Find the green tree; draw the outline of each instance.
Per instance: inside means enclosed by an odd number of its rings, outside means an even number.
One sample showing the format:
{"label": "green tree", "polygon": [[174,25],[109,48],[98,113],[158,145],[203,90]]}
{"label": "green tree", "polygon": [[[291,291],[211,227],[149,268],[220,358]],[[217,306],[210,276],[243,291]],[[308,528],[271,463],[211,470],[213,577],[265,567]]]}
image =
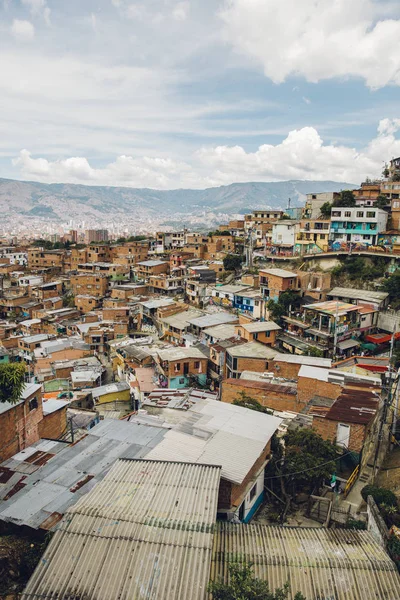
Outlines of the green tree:
{"label": "green tree", "polygon": [[400,269],[397,269],[396,271],[383,281],[382,288],[385,291],[389,293],[391,306],[392,308],[397,309],[400,307]]}
{"label": "green tree", "polygon": [[243,261],[243,257],[238,255],[230,254],[228,254],[223,260],[223,264],[225,272],[226,271],[234,271],[239,270]]}
{"label": "green tree", "polygon": [[75,306],[75,298],[73,294],[71,292],[63,297],[63,307],[66,308],[74,308]]}
{"label": "green tree", "polygon": [[17,403],[20,399],[25,384],[24,380],[26,368],[25,363],[10,363],[6,364],[0,365],[0,402],[9,402],[13,404]]}
{"label": "green tree", "polygon": [[330,218],[332,209],[332,204],[328,202],[325,202],[322,206],[321,205],[320,212],[323,218]]}
{"label": "green tree", "polygon": [[138,235],[134,236],[130,236],[127,240],[128,242],[143,241],[147,239],[147,237],[143,235]]}
{"label": "green tree", "polygon": [[308,356],[313,357],[323,357],[323,351],[318,348],[313,346],[313,347],[310,348],[308,352]]}
{"label": "green tree", "polygon": [[[210,582],[209,587],[209,591],[212,595],[213,600],[285,600],[289,598],[290,588],[289,583],[286,583],[283,588],[278,588],[274,592],[270,590],[267,582],[263,580],[256,578],[253,573],[252,565],[245,564],[242,566],[235,563],[228,565],[229,579],[229,584],[222,581]],[[306,600],[304,596],[298,591],[294,597],[294,600]]]}
{"label": "green tree", "polygon": [[374,206],[377,208],[384,209],[390,202],[386,196],[384,195],[378,195],[374,203]]}
{"label": "green tree", "polygon": [[300,298],[298,294],[292,290],[288,290],[280,295],[278,301],[270,300],[267,305],[269,313],[269,318],[277,323],[280,322],[282,317],[288,314],[290,308],[293,310],[299,306],[300,302]]}
{"label": "green tree", "polygon": [[274,414],[269,410],[260,404],[256,399],[242,391],[238,395],[238,397],[233,402],[233,404],[239,406],[260,412],[268,414]]}
{"label": "green tree", "polygon": [[340,192],[340,197],[334,201],[333,206],[338,207],[353,207],[356,205],[354,193],[350,190],[344,190]]}
{"label": "green tree", "polygon": [[116,241],[117,244],[124,243],[126,242],[126,237],[119,237]]}

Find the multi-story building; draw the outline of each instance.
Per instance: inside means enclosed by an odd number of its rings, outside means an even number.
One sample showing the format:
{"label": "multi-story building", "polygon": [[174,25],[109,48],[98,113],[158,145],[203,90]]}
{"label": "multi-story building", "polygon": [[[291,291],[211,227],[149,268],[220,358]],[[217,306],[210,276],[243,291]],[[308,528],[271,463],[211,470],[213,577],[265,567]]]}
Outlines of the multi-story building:
{"label": "multi-story building", "polygon": [[172,250],[183,248],[185,244],[186,231],[184,229],[183,231],[171,232],[157,232],[156,235],[155,254],[163,254]]}
{"label": "multi-story building", "polygon": [[108,235],[108,230],[106,229],[90,229],[85,231],[85,244],[89,244],[93,242],[97,243],[98,242],[107,242],[109,238]]}
{"label": "multi-story building", "polygon": [[42,248],[29,248],[28,251],[28,268],[33,271],[41,270],[51,268],[56,268],[62,270],[64,263],[65,252],[62,250],[45,250]]}
{"label": "multi-story building", "polygon": [[296,240],[300,229],[300,222],[286,219],[273,224],[272,229],[271,243],[273,252],[283,255],[293,255],[295,251]]}
{"label": "multi-story building", "polygon": [[298,290],[298,278],[296,273],[278,268],[274,268],[270,269],[261,269],[259,273],[260,277],[260,286],[262,295],[264,299],[278,301],[281,294],[289,290]]}
{"label": "multi-story building", "polygon": [[382,181],[367,181],[362,183],[360,188],[353,191],[355,197],[356,205],[369,207],[373,206],[376,201],[377,197],[381,194],[381,189]]}
{"label": "multi-story building", "polygon": [[296,252],[301,255],[315,252],[315,253],[328,251],[329,245],[330,220],[319,219],[317,220],[311,220],[307,219],[300,222],[300,228],[296,238]]}
{"label": "multi-story building", "polygon": [[158,260],[149,260],[147,261],[139,262],[135,269],[137,279],[146,281],[150,281],[149,280],[151,276],[157,276],[163,274],[169,273],[170,267],[169,262]]}
{"label": "multi-story building", "polygon": [[270,209],[263,210],[256,210],[250,214],[246,214],[244,218],[244,229],[247,234],[250,230],[254,230],[265,224],[271,225],[280,219],[284,212],[284,211],[277,209],[276,210]]}
{"label": "multi-story building", "polygon": [[201,350],[195,347],[187,348],[173,348],[158,350],[158,362],[157,369],[159,376],[159,384],[163,387],[168,387],[173,389],[186,388],[195,385],[205,386],[207,378],[207,368],[208,358]]}
{"label": "multi-story building", "polygon": [[377,240],[378,234],[386,230],[388,215],[385,211],[377,208],[345,207],[336,207],[332,209],[331,218],[331,227],[330,240],[333,250],[343,244],[360,244],[368,246],[373,246],[377,244]]}
{"label": "multi-story building", "polygon": [[183,269],[174,269],[170,275],[165,274],[155,275],[149,277],[148,287],[150,292],[157,294],[170,295],[174,296],[183,292],[185,281]]}
{"label": "multi-story building", "polygon": [[339,199],[341,193],[335,192],[326,192],[324,193],[307,194],[306,202],[303,211],[302,218],[305,219],[317,220],[317,219],[321,218],[321,208],[323,204],[328,203],[332,205],[335,200]]}
{"label": "multi-story building", "polygon": [[89,295],[96,298],[102,298],[106,295],[108,288],[108,280],[107,276],[96,273],[94,274],[81,274],[71,277],[70,281],[72,290],[74,295]]}
{"label": "multi-story building", "polygon": [[382,182],[381,189],[381,194],[386,195],[391,205],[391,227],[396,230],[400,230],[400,157],[390,160],[390,164],[385,173],[388,177]]}

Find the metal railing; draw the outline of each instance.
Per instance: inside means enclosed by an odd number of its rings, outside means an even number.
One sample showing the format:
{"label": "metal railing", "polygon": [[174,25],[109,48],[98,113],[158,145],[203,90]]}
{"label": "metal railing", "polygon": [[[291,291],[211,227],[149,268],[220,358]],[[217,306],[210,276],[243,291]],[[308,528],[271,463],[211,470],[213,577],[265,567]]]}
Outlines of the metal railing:
{"label": "metal railing", "polygon": [[344,497],[348,497],[347,496],[350,492],[354,484],[358,477],[360,468],[360,464],[359,466],[358,464],[348,479],[344,490]]}

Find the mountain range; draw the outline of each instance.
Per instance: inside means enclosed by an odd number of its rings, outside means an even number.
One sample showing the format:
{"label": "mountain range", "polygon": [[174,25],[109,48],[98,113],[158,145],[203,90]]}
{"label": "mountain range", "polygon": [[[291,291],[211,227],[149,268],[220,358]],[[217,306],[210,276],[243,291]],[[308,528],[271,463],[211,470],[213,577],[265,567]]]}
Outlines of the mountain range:
{"label": "mountain range", "polygon": [[7,220],[20,216],[49,221],[83,220],[104,223],[109,219],[125,217],[134,218],[178,218],[190,215],[221,214],[231,215],[244,214],[256,208],[286,208],[290,197],[292,206],[299,206],[303,204],[307,193],[312,193],[336,191],[358,187],[353,184],[343,182],[323,181],[302,181],[298,180],[264,183],[235,183],[230,185],[200,190],[187,189],[169,190],[160,190],[119,187],[109,187],[68,184],[47,184],[35,182],[0,179],[0,210]]}

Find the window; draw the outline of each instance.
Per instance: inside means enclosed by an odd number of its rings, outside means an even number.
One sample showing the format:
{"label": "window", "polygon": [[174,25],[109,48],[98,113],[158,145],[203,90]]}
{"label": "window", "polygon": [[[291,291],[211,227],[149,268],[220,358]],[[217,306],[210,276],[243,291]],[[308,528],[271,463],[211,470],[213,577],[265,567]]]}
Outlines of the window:
{"label": "window", "polygon": [[38,408],[38,401],[36,397],[34,398],[32,398],[29,402],[29,410],[31,411]]}
{"label": "window", "polygon": [[258,333],[254,333],[253,335],[253,339],[256,340],[258,339]]}
{"label": "window", "polygon": [[237,370],[238,364],[237,358],[234,358],[233,361],[233,369],[236,370]]}
{"label": "window", "polygon": [[345,211],[345,217],[351,217],[351,212],[349,211]]}
{"label": "window", "polygon": [[325,240],[326,236],[325,234],[320,234],[320,238],[321,240]]}
{"label": "window", "polygon": [[334,217],[341,217],[341,211],[332,211],[331,216]]}
{"label": "window", "polygon": [[200,363],[199,361],[195,361],[194,363],[194,367],[195,369],[199,369],[200,367]]}
{"label": "window", "polygon": [[180,384],[185,384],[185,379],[184,378],[180,378],[179,381]]}
{"label": "window", "polygon": [[367,211],[366,213],[366,217],[369,218],[375,218],[375,212],[373,211]]}
{"label": "window", "polygon": [[178,372],[180,371],[181,367],[180,363],[176,363],[175,366],[175,371]]}
{"label": "window", "polygon": [[257,492],[257,484],[255,484],[251,490],[249,496],[249,502],[252,502],[256,496]]}
{"label": "window", "polygon": [[358,218],[363,218],[364,216],[364,212],[362,211],[357,211],[356,216]]}

